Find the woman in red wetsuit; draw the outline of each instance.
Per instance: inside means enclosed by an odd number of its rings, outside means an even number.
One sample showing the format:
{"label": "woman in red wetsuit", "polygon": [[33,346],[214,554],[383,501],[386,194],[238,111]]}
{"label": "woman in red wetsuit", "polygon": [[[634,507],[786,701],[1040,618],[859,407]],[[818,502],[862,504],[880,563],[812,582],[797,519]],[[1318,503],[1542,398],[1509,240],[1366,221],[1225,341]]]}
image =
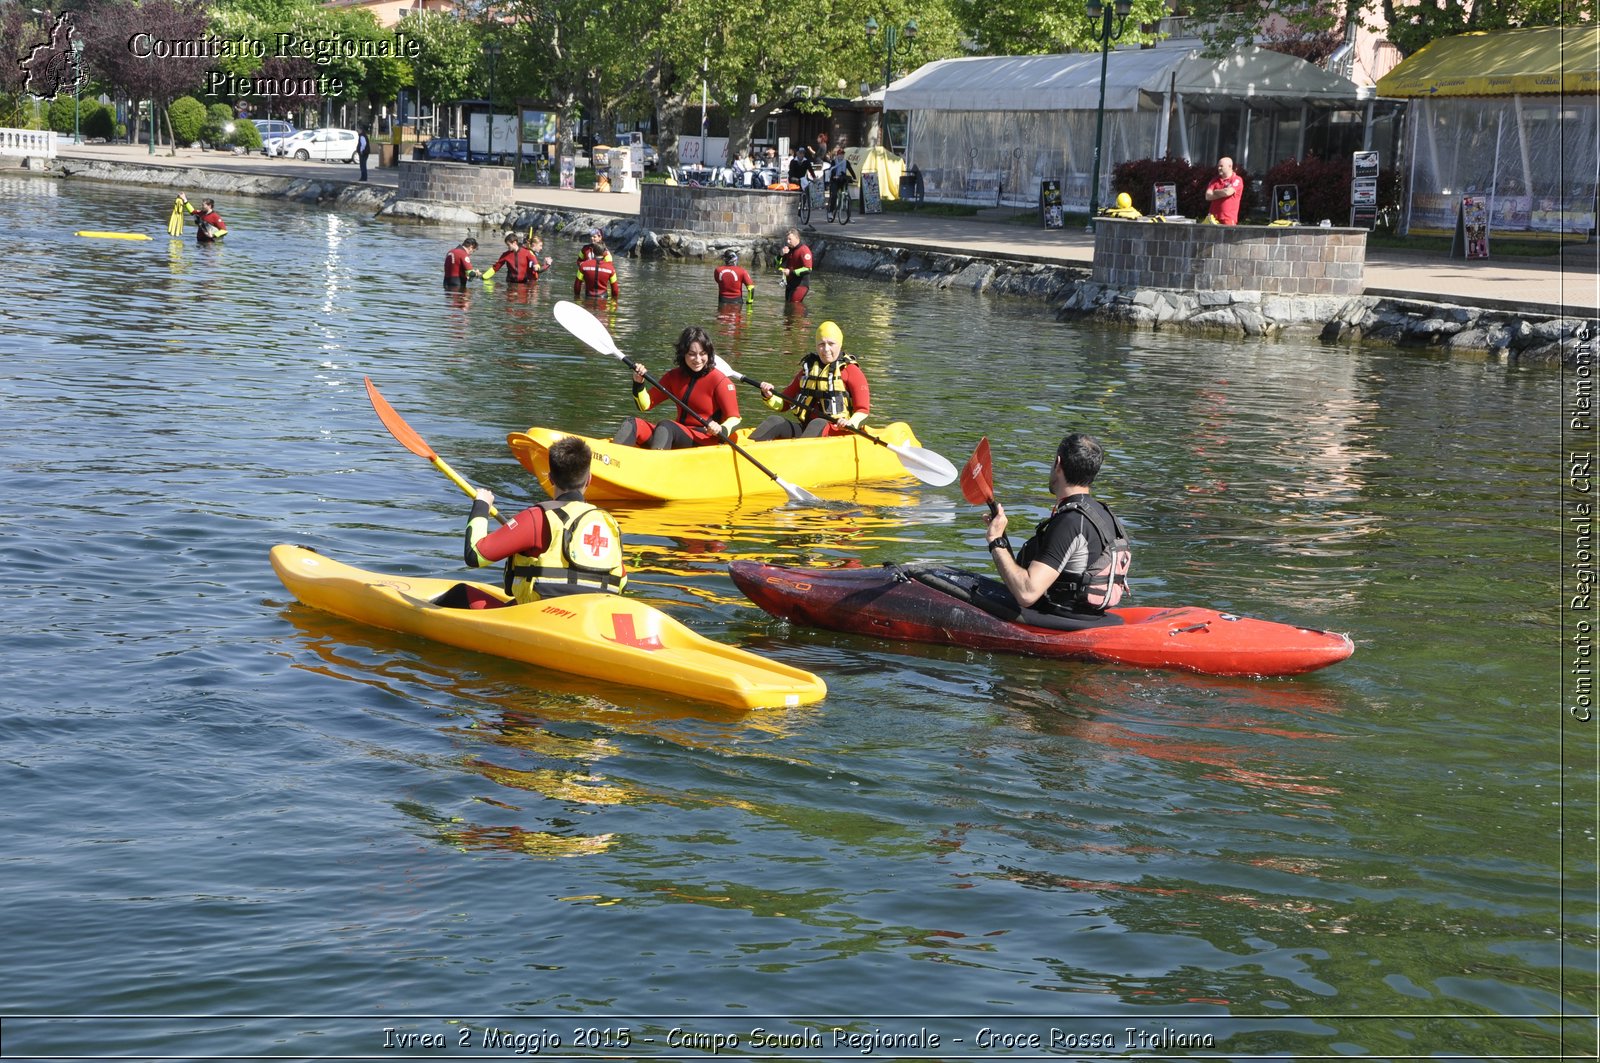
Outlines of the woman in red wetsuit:
{"label": "woman in red wetsuit", "polygon": [[[634,364],[633,389],[636,405],[643,412],[664,401],[674,404],[674,419],[654,424],[639,417],[627,417],[613,438],[613,442],[659,450],[708,445],[725,440],[741,419],[733,381],[715,368],[714,345],[708,333],[697,325],[684,329],[675,346],[677,365],[660,379],[660,387],[648,387],[644,379],[648,371],[641,363]],[[676,398],[708,423],[702,424],[677,405]]]}

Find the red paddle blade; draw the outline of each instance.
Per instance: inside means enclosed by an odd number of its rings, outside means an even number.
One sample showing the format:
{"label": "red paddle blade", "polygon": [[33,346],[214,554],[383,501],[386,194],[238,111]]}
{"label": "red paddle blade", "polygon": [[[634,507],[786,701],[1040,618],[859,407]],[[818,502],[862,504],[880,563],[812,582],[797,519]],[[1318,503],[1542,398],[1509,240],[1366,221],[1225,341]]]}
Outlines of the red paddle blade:
{"label": "red paddle blade", "polygon": [[992,503],[993,495],[993,484],[989,442],[986,436],[981,438],[972,455],[963,467],[959,478],[963,495],[970,502],[977,505],[987,505]]}
{"label": "red paddle blade", "polygon": [[391,434],[409,451],[430,461],[436,460],[436,454],[426,442],[383,397],[369,377],[363,377],[369,399],[380,419]]}

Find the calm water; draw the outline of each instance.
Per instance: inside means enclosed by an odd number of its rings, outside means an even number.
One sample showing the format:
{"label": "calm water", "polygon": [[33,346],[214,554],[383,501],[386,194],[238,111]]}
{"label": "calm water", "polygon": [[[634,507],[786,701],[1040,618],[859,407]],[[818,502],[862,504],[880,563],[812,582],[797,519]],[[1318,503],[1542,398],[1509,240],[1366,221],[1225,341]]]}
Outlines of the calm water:
{"label": "calm water", "polygon": [[[0,182],[0,242],[13,274],[0,305],[7,682],[1,698],[7,1055],[506,1057],[538,1044],[482,1042],[486,1028],[545,1041],[542,1054],[689,1055],[673,1028],[738,1035],[723,1055],[763,1053],[755,1028],[823,1038],[790,1058],[862,1058],[831,1031],[941,1038],[904,1056],[992,1056],[978,1032],[1041,1037],[1060,1056],[1544,1055],[1595,1050],[1592,1024],[1558,1018],[1593,1005],[1593,896],[1563,891],[1564,874],[1592,878],[1592,802],[1579,790],[1562,822],[1557,581],[1558,378],[1545,372],[1300,343],[1229,343],[1059,325],[1030,304],[820,275],[806,318],[787,318],[769,276],[749,313],[717,320],[709,266],[621,263],[624,299],[612,322],[622,348],[664,370],[678,329],[705,321],[744,372],[783,377],[823,317],[836,319],[872,377],[874,404],[959,464],[985,432],[994,443],[998,494],[1027,523],[1044,513],[1047,458],[1065,429],[1093,430],[1110,452],[1101,487],[1133,532],[1138,601],[1201,604],[1352,632],[1354,659],[1298,681],[1237,681],[1017,659],[785,628],[745,602],[724,573],[727,558],[984,561],[980,515],[952,489],[875,489],[829,510],[720,504],[619,512],[639,590],[703,633],[815,669],[831,686],[825,702],[800,710],[730,714],[366,629],[293,604],[266,562],[272,544],[297,541],[364,568],[457,575],[466,498],[384,432],[364,398],[364,373],[458,471],[513,501],[540,496],[502,444],[505,433],[539,423],[607,436],[631,405],[623,371],[577,346],[549,316],[562,290],[441,292],[435,277],[458,232],[242,199],[221,204],[234,234],[218,249],[166,240],[164,193],[15,179]],[[74,239],[83,227],[162,234],[149,244]],[[444,1048],[385,1047],[385,1028],[448,1038]]]}

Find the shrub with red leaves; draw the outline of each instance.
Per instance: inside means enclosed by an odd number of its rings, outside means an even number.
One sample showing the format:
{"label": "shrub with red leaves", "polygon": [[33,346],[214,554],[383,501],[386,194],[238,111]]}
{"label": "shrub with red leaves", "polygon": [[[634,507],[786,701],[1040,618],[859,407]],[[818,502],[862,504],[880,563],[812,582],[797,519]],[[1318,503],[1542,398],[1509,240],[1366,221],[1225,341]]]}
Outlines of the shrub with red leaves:
{"label": "shrub with red leaves", "polygon": [[[1325,160],[1309,154],[1302,162],[1287,158],[1268,171],[1263,182],[1263,192],[1271,203],[1275,185],[1296,185],[1298,189],[1301,224],[1315,225],[1328,218],[1336,226],[1348,225],[1350,221],[1350,198],[1353,175],[1353,159]],[[1398,186],[1391,171],[1380,171],[1378,182],[1378,206],[1380,210],[1395,208],[1398,204]]]}
{"label": "shrub with red leaves", "polygon": [[[1204,196],[1205,188],[1216,176],[1215,166],[1194,164],[1179,158],[1169,156],[1159,159],[1130,160],[1115,167],[1112,177],[1113,193],[1127,192],[1138,210],[1145,214],[1154,214],[1154,184],[1173,184],[1177,186],[1178,214],[1198,220],[1208,212],[1209,205]],[[1241,219],[1246,218],[1254,207],[1254,197],[1248,172],[1236,167],[1235,171],[1245,182],[1240,214]]]}

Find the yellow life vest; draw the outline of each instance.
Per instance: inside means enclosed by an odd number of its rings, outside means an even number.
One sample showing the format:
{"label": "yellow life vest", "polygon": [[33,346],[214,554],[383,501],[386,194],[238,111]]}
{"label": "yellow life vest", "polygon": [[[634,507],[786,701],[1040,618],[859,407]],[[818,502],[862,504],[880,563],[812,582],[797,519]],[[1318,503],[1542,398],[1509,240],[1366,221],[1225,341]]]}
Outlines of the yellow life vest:
{"label": "yellow life vest", "polygon": [[546,549],[537,556],[515,555],[508,561],[506,590],[521,602],[575,593],[621,593],[627,582],[621,546],[621,533],[613,518],[606,511],[582,501],[540,503],[549,524],[550,536]]}
{"label": "yellow life vest", "polygon": [[803,358],[802,367],[807,371],[795,398],[803,421],[815,417],[829,417],[850,412],[849,395],[842,378],[844,366],[856,363],[852,355],[842,353],[832,364],[825,364],[813,353]]}

